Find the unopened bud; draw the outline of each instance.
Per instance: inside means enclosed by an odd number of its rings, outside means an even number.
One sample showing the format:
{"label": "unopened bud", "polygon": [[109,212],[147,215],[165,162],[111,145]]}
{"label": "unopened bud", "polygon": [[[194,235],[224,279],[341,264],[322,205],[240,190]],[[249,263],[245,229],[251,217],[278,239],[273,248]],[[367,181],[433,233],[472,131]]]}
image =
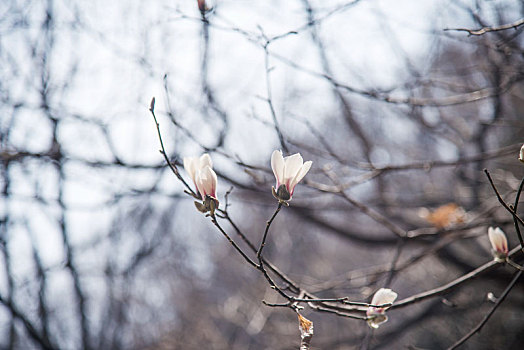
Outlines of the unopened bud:
{"label": "unopened bud", "polygon": [[508,246],[507,239],[505,233],[498,227],[494,228],[489,226],[488,231],[488,235],[492,248],[492,252],[496,261],[499,262],[504,262],[507,256],[508,252]]}

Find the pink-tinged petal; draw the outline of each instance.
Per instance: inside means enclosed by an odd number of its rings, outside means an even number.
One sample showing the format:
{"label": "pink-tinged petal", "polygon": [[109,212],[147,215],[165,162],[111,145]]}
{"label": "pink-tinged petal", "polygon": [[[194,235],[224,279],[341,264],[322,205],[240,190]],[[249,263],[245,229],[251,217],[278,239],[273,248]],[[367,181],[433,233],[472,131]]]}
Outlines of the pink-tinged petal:
{"label": "pink-tinged petal", "polygon": [[206,195],[212,196],[212,197],[216,198],[216,191],[217,177],[215,173],[208,165],[198,172],[198,187],[200,194],[201,192],[202,199],[205,199]]}
{"label": "pink-tinged petal", "polygon": [[212,170],[209,166],[208,170],[209,169],[211,177],[211,190],[209,194],[210,195],[214,198],[216,198],[217,180],[217,176],[213,169]]}
{"label": "pink-tinged petal", "polygon": [[203,169],[205,166],[209,166],[211,169],[213,166],[213,164],[210,156],[206,153],[204,153],[199,159],[199,169]]}
{"label": "pink-tinged petal", "polygon": [[312,165],[312,161],[306,161],[302,166],[299,171],[291,182],[290,186],[291,194],[293,194],[294,188],[304,177],[308,172],[310,169]]}
{"label": "pink-tinged petal", "polygon": [[284,165],[285,165],[283,156],[281,151],[280,150],[276,150],[272,153],[271,160],[271,166],[276,179],[276,190],[284,181]]}
{"label": "pink-tinged petal", "polygon": [[284,181],[286,184],[290,184],[290,183],[299,171],[303,164],[303,160],[302,156],[298,153],[295,154],[290,156],[289,156],[284,159],[285,163],[284,170]]}
{"label": "pink-tinged petal", "polygon": [[199,169],[196,174],[196,183],[197,189],[203,199],[205,199],[206,194],[205,191],[204,181],[203,181],[201,172]]}

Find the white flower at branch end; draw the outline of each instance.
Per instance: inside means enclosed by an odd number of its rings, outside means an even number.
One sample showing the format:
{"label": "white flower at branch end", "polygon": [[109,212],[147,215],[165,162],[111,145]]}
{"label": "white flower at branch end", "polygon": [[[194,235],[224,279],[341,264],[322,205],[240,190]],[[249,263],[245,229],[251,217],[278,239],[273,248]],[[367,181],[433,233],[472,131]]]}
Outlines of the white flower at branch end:
{"label": "white flower at branch end", "polygon": [[492,248],[492,252],[494,257],[497,262],[504,262],[507,256],[508,252],[508,244],[507,239],[505,233],[498,227],[494,228],[489,226],[488,231],[488,235]]}
{"label": "white flower at branch end", "polygon": [[[388,318],[385,314],[385,312],[388,307],[369,307],[366,313],[369,318],[367,322],[369,326],[373,328],[377,328],[383,323],[387,322]],[[390,289],[386,288],[381,288],[373,296],[371,304],[374,305],[380,305],[393,303],[397,299],[398,294]]]}
{"label": "white flower at branch end", "polygon": [[301,181],[310,169],[312,164],[312,161],[303,162],[302,156],[298,153],[292,155],[284,158],[281,150],[276,150],[272,153],[271,160],[271,166],[276,179],[276,186],[272,188],[273,195],[280,201],[284,202],[292,199],[295,186]]}
{"label": "white flower at branch end", "polygon": [[217,176],[212,167],[212,160],[208,154],[204,154],[200,157],[184,157],[184,167],[193,181],[196,187],[196,192],[201,196],[203,203],[195,202],[195,205],[200,212],[210,212],[212,216],[219,205],[219,202],[216,195],[217,183]]}
{"label": "white flower at branch end", "polygon": [[523,144],[520,150],[519,159],[519,160],[524,163],[524,146]]}

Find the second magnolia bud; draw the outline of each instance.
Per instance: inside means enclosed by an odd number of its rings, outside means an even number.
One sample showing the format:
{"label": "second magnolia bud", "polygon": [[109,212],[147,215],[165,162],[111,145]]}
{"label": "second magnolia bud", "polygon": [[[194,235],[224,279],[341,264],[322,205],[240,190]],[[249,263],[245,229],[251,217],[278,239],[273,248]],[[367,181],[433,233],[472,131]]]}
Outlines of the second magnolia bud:
{"label": "second magnolia bud", "polygon": [[507,239],[505,233],[498,227],[494,228],[489,226],[488,231],[488,236],[491,244],[494,257],[496,261],[503,262],[507,256],[508,252],[508,244]]}

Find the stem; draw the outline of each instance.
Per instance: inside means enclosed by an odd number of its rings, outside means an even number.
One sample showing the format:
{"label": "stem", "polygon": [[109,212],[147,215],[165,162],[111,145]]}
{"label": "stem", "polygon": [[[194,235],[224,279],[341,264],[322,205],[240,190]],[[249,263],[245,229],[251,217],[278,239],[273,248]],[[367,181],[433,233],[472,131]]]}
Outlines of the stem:
{"label": "stem", "polygon": [[[446,293],[460,285],[465,282],[470,280],[491,269],[500,264],[500,263],[493,260],[466,274],[440,287],[424,292],[417,294],[399,301],[395,303],[391,306],[392,309],[409,305],[433,296],[440,295]],[[509,253],[508,258],[520,251],[520,247],[516,247]]]}
{"label": "stem", "polygon": [[219,224],[217,221],[215,216],[214,215],[210,217],[212,222],[226,238],[229,242],[242,256],[249,264],[256,268],[258,268],[258,266],[254,261],[250,259],[247,255],[232,239]]}
{"label": "stem", "polygon": [[150,106],[149,110],[153,116],[156,126],[161,148],[160,152],[164,157],[167,163],[172,171],[179,180],[183,183],[186,188],[195,199],[201,199],[186,182],[180,174],[175,164],[171,163],[166,153],[161,134],[160,127],[158,122],[154,111],[155,103],[155,99],[153,96]]}
{"label": "stem", "polygon": [[521,275],[522,275],[523,271],[518,271],[510,283],[499,298],[496,303],[493,307],[479,324],[467,334],[462,338],[450,347],[447,350],[451,350],[455,349],[464,343],[476,333],[480,331],[482,327],[486,324],[489,319],[498,307],[504,300],[514,286]]}
{"label": "stem", "polygon": [[[512,215],[514,219],[514,220],[520,222],[524,227],[524,221],[518,216],[514,210],[507,205],[496,188],[494,183],[487,169],[484,169],[485,174],[486,174],[491,185],[499,201],[507,211],[509,211]],[[519,234],[519,238],[522,239],[520,236]]]}
{"label": "stem", "polygon": [[506,258],[506,262],[511,266],[518,270],[523,271],[524,271],[524,268],[511,260],[512,259]]}
{"label": "stem", "polygon": [[[524,177],[523,177],[518,190],[516,196],[514,204],[512,208],[516,215],[519,201],[520,195],[522,192],[524,185]],[[524,252],[524,240],[520,231],[520,228],[518,222],[514,216],[514,224],[517,235],[521,244],[521,248]]]}
{"label": "stem", "polygon": [[259,264],[262,265],[263,264],[262,259],[262,252],[265,245],[266,240],[269,230],[270,227],[273,221],[281,209],[282,205],[282,202],[279,202],[278,206],[276,210],[270,219],[267,223],[263,238],[259,248],[257,252],[257,259],[259,260]]}

